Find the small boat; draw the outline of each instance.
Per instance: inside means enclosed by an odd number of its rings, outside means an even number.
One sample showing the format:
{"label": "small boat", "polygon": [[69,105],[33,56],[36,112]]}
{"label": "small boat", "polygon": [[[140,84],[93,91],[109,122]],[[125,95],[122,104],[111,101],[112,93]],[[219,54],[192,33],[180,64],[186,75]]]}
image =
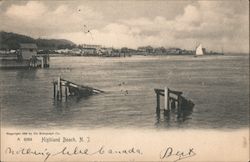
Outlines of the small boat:
{"label": "small boat", "polygon": [[204,55],[203,49],[201,44],[198,44],[200,45],[196,48],[195,57]]}

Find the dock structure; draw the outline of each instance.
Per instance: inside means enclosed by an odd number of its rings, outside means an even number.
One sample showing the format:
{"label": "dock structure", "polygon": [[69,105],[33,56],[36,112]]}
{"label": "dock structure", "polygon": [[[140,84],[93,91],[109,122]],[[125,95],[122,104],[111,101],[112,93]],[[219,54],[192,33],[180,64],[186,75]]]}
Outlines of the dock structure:
{"label": "dock structure", "polygon": [[29,59],[29,67],[34,68],[48,68],[49,66],[49,64],[50,58],[48,54],[44,54],[44,55],[35,56],[31,56],[33,57]]}
{"label": "dock structure", "polygon": [[177,112],[180,116],[182,112],[187,110],[187,111],[193,108],[194,105],[192,101],[188,100],[182,96],[183,92],[179,91],[172,90],[166,87],[163,89],[154,89],[154,90],[156,94],[156,113],[159,114],[160,114],[161,110],[160,105],[160,96],[164,96],[164,110],[163,108],[164,114],[168,114],[170,111],[171,110],[177,110]]}
{"label": "dock structure", "polygon": [[94,88],[87,86],[80,85],[67,80],[63,79],[59,77],[58,77],[56,81],[53,81],[53,87],[54,99],[58,101],[62,101],[63,95],[63,91],[64,93],[64,95],[66,102],[68,98],[68,96],[75,96],[81,98],[79,97],[84,97],[96,94],[103,93],[104,93],[104,91]]}
{"label": "dock structure", "polygon": [[49,67],[49,55],[47,54],[39,54],[37,53],[38,49],[37,45],[34,43],[22,43],[21,42],[20,47],[19,51],[15,54],[17,54],[17,58],[19,62],[28,62],[28,65],[25,66],[28,66],[30,68],[44,68]]}
{"label": "dock structure", "polygon": [[41,54],[36,58],[41,61],[41,68],[48,68],[50,64],[49,65],[50,59],[50,58],[48,54],[45,54],[41,55]]}

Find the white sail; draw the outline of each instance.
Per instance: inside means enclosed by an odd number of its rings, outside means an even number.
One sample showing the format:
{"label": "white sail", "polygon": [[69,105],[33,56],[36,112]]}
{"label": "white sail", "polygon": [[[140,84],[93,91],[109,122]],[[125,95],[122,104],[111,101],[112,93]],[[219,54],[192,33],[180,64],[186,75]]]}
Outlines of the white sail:
{"label": "white sail", "polygon": [[196,49],[196,53],[195,54],[196,56],[200,56],[204,54],[203,51],[201,43]]}

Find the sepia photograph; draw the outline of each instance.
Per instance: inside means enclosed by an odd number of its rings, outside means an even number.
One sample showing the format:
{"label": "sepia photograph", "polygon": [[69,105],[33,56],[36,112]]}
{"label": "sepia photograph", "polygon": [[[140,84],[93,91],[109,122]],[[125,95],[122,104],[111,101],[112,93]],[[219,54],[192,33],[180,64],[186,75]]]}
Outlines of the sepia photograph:
{"label": "sepia photograph", "polygon": [[72,0],[0,0],[0,98],[1,120],[1,161],[161,161],[165,162],[188,161],[216,161],[220,162],[237,161],[249,161],[249,24],[249,0],[243,0],[155,0]]}

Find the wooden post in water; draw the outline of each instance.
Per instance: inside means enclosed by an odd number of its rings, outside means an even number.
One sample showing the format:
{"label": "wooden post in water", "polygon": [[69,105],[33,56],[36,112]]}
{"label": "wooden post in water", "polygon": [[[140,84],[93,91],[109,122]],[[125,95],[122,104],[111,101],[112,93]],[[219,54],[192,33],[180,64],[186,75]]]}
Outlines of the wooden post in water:
{"label": "wooden post in water", "polygon": [[156,98],[157,102],[156,111],[158,113],[160,113],[160,96],[158,92],[156,90]]}
{"label": "wooden post in water", "polygon": [[41,61],[42,59],[41,64],[41,68],[44,68],[44,59],[46,58],[42,57]]}
{"label": "wooden post in water", "polygon": [[180,113],[182,110],[181,111],[182,107],[181,109],[182,103],[182,96],[178,95],[178,102],[177,100],[178,104],[178,109],[177,110],[179,115]]}
{"label": "wooden post in water", "polygon": [[34,63],[34,65],[35,69],[38,65],[37,66],[37,61],[36,57],[33,57]]}
{"label": "wooden post in water", "polygon": [[169,96],[168,89],[166,86],[164,90],[165,106],[165,110],[169,110]]}
{"label": "wooden post in water", "polygon": [[49,59],[50,59],[49,55],[46,55],[46,67],[49,67]]}
{"label": "wooden post in water", "polygon": [[62,84],[60,79],[60,100],[62,100]]}
{"label": "wooden post in water", "polygon": [[53,90],[54,94],[54,100],[56,97],[56,84],[53,80],[53,88],[54,92]]}
{"label": "wooden post in water", "polygon": [[68,91],[67,93],[68,89],[68,87],[69,86],[65,85],[65,100],[67,100],[68,95]]}
{"label": "wooden post in water", "polygon": [[61,86],[60,82],[61,84],[60,80],[60,77],[58,77],[57,84],[57,100],[60,100],[60,96],[61,92],[59,91],[61,91],[60,86],[61,88],[60,84]]}

